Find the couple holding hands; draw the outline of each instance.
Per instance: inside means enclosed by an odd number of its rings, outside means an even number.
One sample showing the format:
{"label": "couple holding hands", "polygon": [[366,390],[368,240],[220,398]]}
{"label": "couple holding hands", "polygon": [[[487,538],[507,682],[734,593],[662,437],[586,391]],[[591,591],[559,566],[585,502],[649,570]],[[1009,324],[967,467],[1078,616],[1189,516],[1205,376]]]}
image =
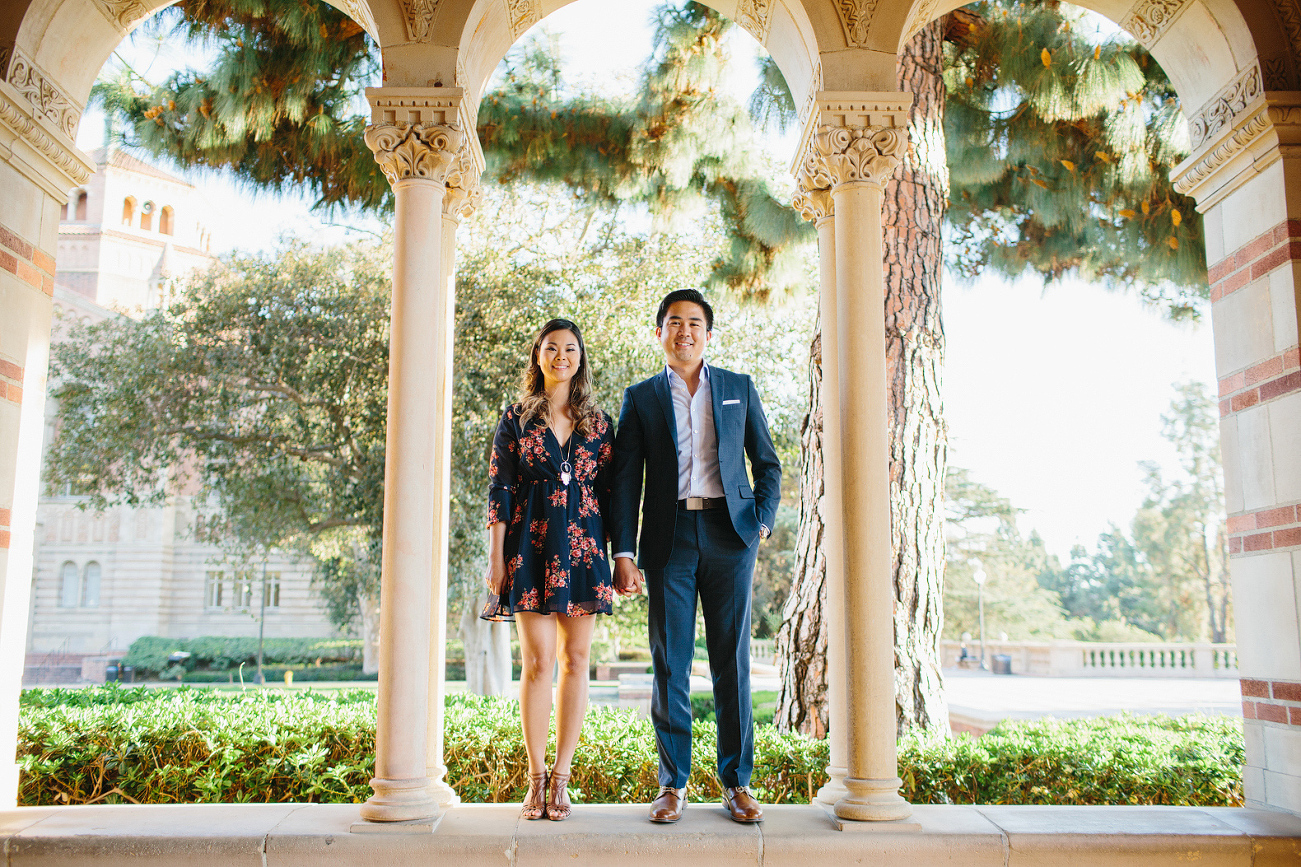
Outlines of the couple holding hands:
{"label": "couple holding hands", "polygon": [[[749,649],[752,581],[758,546],[775,522],[782,472],[751,377],[707,365],[703,356],[712,335],[713,310],[698,290],[678,290],[666,296],[657,310],[654,332],[665,353],[665,370],[626,389],[617,429],[592,400],[591,365],[577,324],[561,319],[550,320],[535,336],[518,403],[507,409],[495,434],[490,462],[488,602],[483,618],[516,621],[522,657],[519,703],[531,782],[521,811],[525,818],[563,820],[572,812],[566,787],[587,704],[589,655],[595,613],[611,613],[614,595],[649,594],[648,630],[654,673],[651,713],[659,756],[659,792],[648,813],[651,822],[672,823],[682,816],[691,761],[690,669],[694,650],[697,598],[703,613],[718,727],[718,772],[731,818],[744,823],[760,822],[763,810],[747,789],[754,761]],[[552,704],[552,670],[558,660],[560,673],[556,693],[557,749],[551,769],[545,765]],[[607,559],[607,542],[614,553],[613,574]]]}

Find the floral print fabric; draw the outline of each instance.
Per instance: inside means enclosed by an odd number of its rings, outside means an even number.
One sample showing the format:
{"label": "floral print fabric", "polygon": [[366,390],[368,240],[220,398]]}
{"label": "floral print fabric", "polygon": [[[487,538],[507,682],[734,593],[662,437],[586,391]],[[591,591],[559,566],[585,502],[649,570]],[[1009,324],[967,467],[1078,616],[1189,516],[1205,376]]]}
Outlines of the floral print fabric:
{"label": "floral print fabric", "polygon": [[[563,449],[548,426],[538,418],[521,425],[518,405],[507,409],[496,431],[490,461],[487,524],[507,523],[504,547],[507,581],[500,596],[492,596],[480,617],[493,621],[512,620],[514,612],[562,613],[572,616],[611,612],[614,592],[606,551],[607,539],[602,516],[608,510],[613,433],[610,417],[601,412],[585,438],[576,429]],[[561,483],[560,469],[566,453],[574,473],[568,485]]]}

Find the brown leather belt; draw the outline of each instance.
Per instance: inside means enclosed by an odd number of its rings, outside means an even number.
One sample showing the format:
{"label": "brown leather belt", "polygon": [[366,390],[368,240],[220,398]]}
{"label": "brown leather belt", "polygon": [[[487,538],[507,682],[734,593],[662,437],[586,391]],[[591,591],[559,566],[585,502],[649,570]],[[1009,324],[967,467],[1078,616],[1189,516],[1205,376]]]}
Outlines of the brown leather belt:
{"label": "brown leather belt", "polygon": [[678,507],[689,511],[708,510],[722,508],[726,507],[726,502],[725,498],[691,497],[678,500]]}

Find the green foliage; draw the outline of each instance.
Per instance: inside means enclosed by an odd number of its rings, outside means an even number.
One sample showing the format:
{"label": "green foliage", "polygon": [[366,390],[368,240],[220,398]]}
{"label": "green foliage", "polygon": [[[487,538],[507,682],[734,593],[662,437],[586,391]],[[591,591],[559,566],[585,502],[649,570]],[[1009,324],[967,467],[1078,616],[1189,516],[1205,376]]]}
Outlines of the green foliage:
{"label": "green foliage", "polygon": [[[244,663],[255,665],[259,640],[255,637],[202,637],[194,639],[179,639],[145,636],[133,641],[121,664],[135,667],[137,672],[162,673],[170,667],[168,656],[178,651],[191,653],[184,666],[190,671],[198,668],[224,671]],[[356,639],[266,638],[263,643],[264,665],[298,665],[328,662],[350,662],[360,657],[362,643]],[[251,670],[245,668],[245,680],[251,680]]]}
{"label": "green foliage", "polygon": [[946,46],[946,133],[952,196],[947,218],[954,230],[948,254],[955,271],[973,277],[992,268],[1010,277],[1037,272],[1048,282],[1068,273],[1136,288],[1142,298],[1176,318],[1197,318],[1207,297],[1202,223],[1192,200],[1175,191],[1168,174],[1191,148],[1179,122],[1179,106],[1172,84],[1144,48],[1124,34],[1099,41],[1082,12],[1063,3],[991,0],[974,4],[960,13],[960,36]]}
{"label": "green foliage", "polygon": [[[375,697],[373,692],[247,691],[121,689],[26,690],[22,698],[18,751],[21,774],[19,804],[238,802],[360,802],[370,795],[367,782],[373,774]],[[905,796],[916,803],[1155,804],[1206,806],[1241,805],[1244,751],[1240,721],[1227,718],[1124,717],[1008,723],[979,739],[908,736],[901,740],[899,769]],[[445,756],[450,783],[465,802],[520,801],[528,784],[516,702],[505,699],[455,695],[447,699]],[[658,790],[653,730],[649,722],[621,710],[591,708],[574,759],[571,795],[580,802],[648,802]],[[765,803],[806,803],[826,779],[827,743],[758,726],[753,787]],[[693,724],[692,798],[716,799],[721,793],[714,773],[715,733],[711,723]]]}

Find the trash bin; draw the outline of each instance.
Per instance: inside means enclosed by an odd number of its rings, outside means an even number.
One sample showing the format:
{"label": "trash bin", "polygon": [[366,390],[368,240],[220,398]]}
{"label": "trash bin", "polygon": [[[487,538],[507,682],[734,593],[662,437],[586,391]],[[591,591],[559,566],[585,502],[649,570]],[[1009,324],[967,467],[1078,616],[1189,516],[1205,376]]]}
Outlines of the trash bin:
{"label": "trash bin", "polygon": [[118,679],[124,683],[134,683],[134,670],[133,666],[122,665],[118,671]]}
{"label": "trash bin", "polygon": [[1008,675],[1012,675],[1011,664],[1011,659],[1010,655],[1004,654],[996,654],[991,657],[991,670],[993,674]]}
{"label": "trash bin", "polygon": [[105,682],[116,682],[119,678],[119,666],[114,663],[109,663],[105,669]]}

